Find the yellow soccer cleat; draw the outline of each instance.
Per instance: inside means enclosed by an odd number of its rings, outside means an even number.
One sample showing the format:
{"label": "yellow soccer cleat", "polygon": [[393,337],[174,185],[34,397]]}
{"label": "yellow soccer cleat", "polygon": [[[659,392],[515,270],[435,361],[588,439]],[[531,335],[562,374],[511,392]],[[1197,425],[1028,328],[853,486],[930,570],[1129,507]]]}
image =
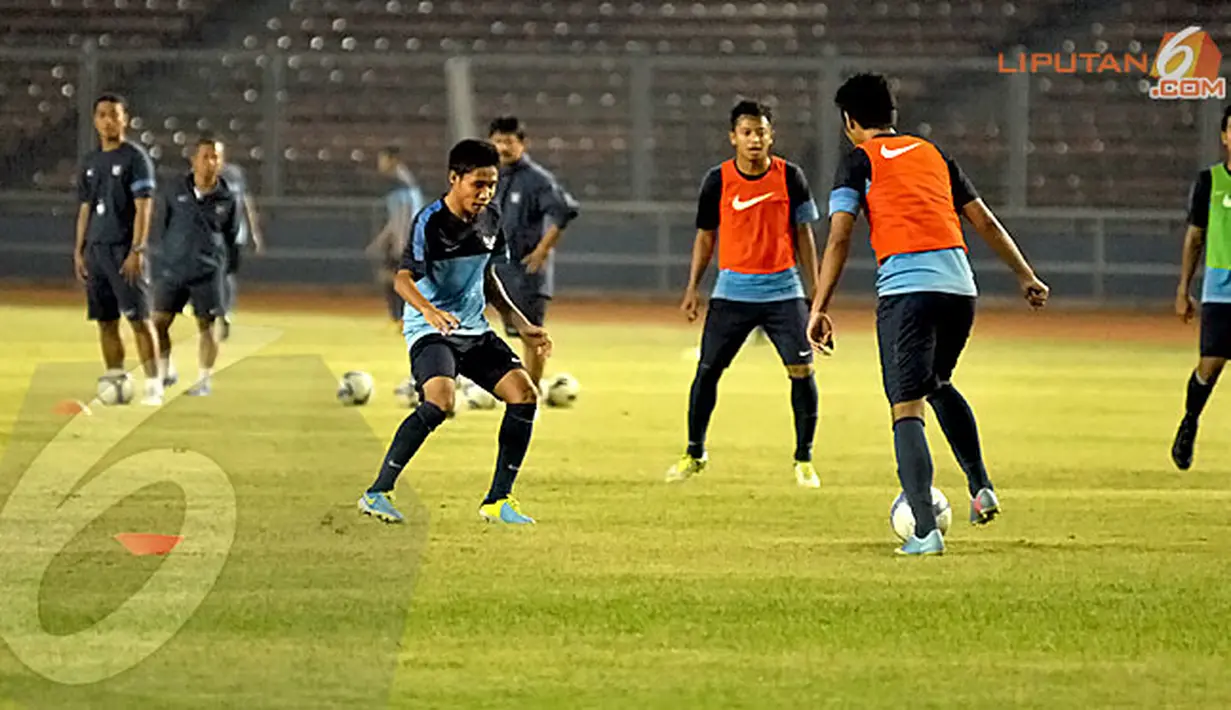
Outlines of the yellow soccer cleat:
{"label": "yellow soccer cleat", "polygon": [[480,517],[487,522],[520,525],[535,524],[535,520],[521,512],[519,503],[511,496],[490,503],[481,505],[479,511]]}
{"label": "yellow soccer cleat", "polygon": [[666,482],[682,482],[694,476],[699,475],[704,471],[708,463],[708,456],[704,455],[700,458],[695,458],[690,455],[685,453],[674,466],[669,469],[666,475]]}
{"label": "yellow soccer cleat", "polygon": [[820,479],[812,462],[796,461],[794,464],[794,471],[797,483],[800,487],[805,488],[817,489],[821,487]]}

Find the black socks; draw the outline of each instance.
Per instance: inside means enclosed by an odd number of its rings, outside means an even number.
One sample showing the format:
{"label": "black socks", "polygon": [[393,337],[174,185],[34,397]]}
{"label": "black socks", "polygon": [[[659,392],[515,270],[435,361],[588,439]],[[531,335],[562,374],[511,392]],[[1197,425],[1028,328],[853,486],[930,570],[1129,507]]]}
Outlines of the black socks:
{"label": "black socks", "polygon": [[809,375],[801,378],[791,378],[791,403],[793,412],[796,438],[796,445],[794,457],[796,461],[811,461],[813,444],[819,415],[819,393],[814,377]]}
{"label": "black socks", "polygon": [[959,465],[967,476],[969,492],[972,498],[983,488],[993,488],[983,461],[977,426],[973,413],[965,399],[951,384],[944,384],[928,397],[928,401],[947,440]]}
{"label": "black socks", "polygon": [[499,447],[496,467],[491,486],[483,504],[490,504],[509,496],[528,449],[532,434],[537,405],[532,403],[507,405],[498,437]]}
{"label": "black socks", "polygon": [[377,478],[373,485],[369,488],[369,492],[388,492],[393,490],[399,475],[427,438],[446,418],[446,413],[432,402],[424,402],[403,421],[396,433],[383,462]]}
{"label": "black socks", "polygon": [[915,519],[915,536],[922,538],[937,528],[931,495],[933,467],[922,419],[913,417],[896,420],[893,427],[895,451],[900,482]]}

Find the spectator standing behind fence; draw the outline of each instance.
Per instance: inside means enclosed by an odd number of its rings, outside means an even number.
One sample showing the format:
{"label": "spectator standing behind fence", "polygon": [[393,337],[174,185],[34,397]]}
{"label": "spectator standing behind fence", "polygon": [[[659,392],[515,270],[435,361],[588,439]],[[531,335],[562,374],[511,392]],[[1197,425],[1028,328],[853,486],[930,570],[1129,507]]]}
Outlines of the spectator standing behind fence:
{"label": "spectator standing behind fence", "polygon": [[221,341],[228,338],[233,315],[237,304],[238,285],[237,278],[241,261],[240,254],[245,245],[251,244],[256,254],[263,254],[265,249],[263,235],[254,198],[249,191],[245,173],[238,164],[226,160],[224,144],[217,142],[220,159],[224,161],[220,176],[236,200],[238,211],[238,233],[233,243],[227,242],[227,261],[225,285],[224,312],[221,319]]}
{"label": "spectator standing behind fence", "polygon": [[386,147],[377,154],[377,168],[380,174],[390,181],[384,199],[387,212],[386,223],[367,247],[367,254],[377,262],[377,278],[387,304],[388,316],[400,331],[402,324],[404,302],[394,288],[394,281],[408,237],[411,220],[424,207],[424,196],[413,174],[401,159],[398,147]]}
{"label": "spectator standing behind fence", "polygon": [[[495,200],[502,214],[502,227],[509,246],[509,263],[496,266],[498,275],[514,305],[533,325],[543,327],[547,302],[551,299],[554,286],[554,249],[568,224],[579,214],[579,204],[557,181],[554,175],[525,154],[525,128],[516,117],[507,116],[494,119],[489,126],[489,137],[499,151],[501,163],[500,180]],[[543,376],[544,362],[535,343],[523,342],[523,357],[526,368],[534,381],[538,384]],[[512,337],[518,335],[513,325],[505,322],[506,333]]]}

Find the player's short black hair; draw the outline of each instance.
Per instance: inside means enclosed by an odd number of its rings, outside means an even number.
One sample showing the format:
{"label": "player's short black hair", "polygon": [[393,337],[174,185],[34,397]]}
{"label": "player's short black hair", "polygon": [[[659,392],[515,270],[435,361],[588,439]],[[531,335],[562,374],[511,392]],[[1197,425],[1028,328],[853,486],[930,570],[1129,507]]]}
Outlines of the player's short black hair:
{"label": "player's short black hair", "polygon": [[475,139],[466,139],[455,144],[448,154],[448,172],[464,175],[480,168],[499,166],[500,158],[497,149],[490,141]]}
{"label": "player's short black hair", "polygon": [[519,118],[509,115],[497,117],[490,122],[488,136],[499,134],[515,135],[520,140],[525,141],[525,129]]}
{"label": "player's short black hair", "polygon": [[1225,133],[1227,130],[1229,122],[1231,122],[1231,103],[1225,107],[1221,122],[1220,132]]}
{"label": "player's short black hair", "polygon": [[772,111],[769,107],[759,102],[750,100],[741,100],[730,110],[730,125],[733,132],[740,118],[749,117],[756,119],[764,118],[772,124],[773,120]]}
{"label": "player's short black hair", "polygon": [[389,145],[381,148],[378,152],[378,154],[386,155],[390,157],[396,159],[400,156],[401,151],[398,146]]}
{"label": "player's short black hair", "polygon": [[105,92],[98,95],[94,102],[92,109],[96,111],[99,105],[103,103],[113,103],[123,107],[126,111],[128,108],[128,102],[122,95],[112,92]]}
{"label": "player's short black hair", "polygon": [[834,100],[836,105],[864,129],[892,128],[896,121],[896,103],[885,75],[870,73],[861,73],[850,78],[838,89]]}
{"label": "player's short black hair", "polygon": [[219,144],[223,144],[223,141],[215,135],[211,133],[205,133],[200,136],[196,142],[196,147],[198,149],[202,146],[214,146]]}

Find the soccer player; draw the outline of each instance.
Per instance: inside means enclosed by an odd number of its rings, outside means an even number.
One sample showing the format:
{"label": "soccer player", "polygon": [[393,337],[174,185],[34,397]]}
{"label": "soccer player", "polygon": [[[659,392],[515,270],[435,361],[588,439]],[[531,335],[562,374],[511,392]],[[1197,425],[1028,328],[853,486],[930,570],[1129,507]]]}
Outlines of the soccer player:
{"label": "soccer player", "polygon": [[220,175],[239,206],[239,229],[237,238],[227,245],[227,265],[226,269],[224,311],[221,320],[221,339],[226,340],[229,336],[230,327],[237,304],[238,290],[238,273],[240,269],[242,248],[250,243],[257,255],[264,254],[265,244],[258,211],[253,197],[250,192],[244,171],[238,164],[227,160],[224,144],[219,140],[215,145],[223,162]]}
{"label": "soccer player", "polygon": [[388,217],[386,223],[367,248],[368,254],[378,260],[378,277],[386,302],[391,321],[400,325],[402,321],[404,303],[394,287],[395,275],[399,268],[412,217],[422,209],[424,204],[423,194],[410,170],[401,160],[398,147],[391,146],[383,149],[377,154],[377,169],[380,174],[389,179],[391,184],[384,198]]}
{"label": "soccer player", "polygon": [[855,147],[840,163],[830,199],[830,227],[809,324],[809,338],[816,348],[832,346],[833,325],[827,313],[849,251],[854,219],[862,209],[871,227],[871,242],[877,258],[877,333],[884,388],[892,409],[894,444],[901,485],[916,521],[915,533],[898,551],[905,555],[943,554],[944,542],[936,523],[930,495],[933,465],[924,429],[924,401],[930,404],[956,458],[968,478],[971,524],[986,524],[1001,510],[984,463],[973,411],[950,380],[973,324],[977,292],[958,215],[965,216],[996,254],[1013,270],[1024,297],[1035,309],[1044,305],[1050,289],[1039,280],[1009,234],[986,206],[956,162],[925,139],[895,132],[896,106],[885,76],[860,73],[843,84],[834,98],[843,116],[845,133]]}
{"label": "soccer player", "polygon": [[812,446],[818,419],[819,395],[813,375],[812,352],[806,333],[808,307],[805,299],[816,273],[817,252],[810,223],[820,218],[802,169],[771,153],[774,139],[770,109],[756,102],[742,100],[730,111],[730,141],[736,156],[709,171],[701,184],[696,221],[697,233],[693,249],[689,279],[681,306],[690,323],[698,314],[698,287],[717,243],[719,268],[703,330],[699,362],[691,388],[688,412],[688,448],[667,474],[667,482],[684,481],[707,468],[706,433],[717,399],[717,385],[724,370],[730,365],[753,328],[762,327],[780,355],[791,383],[790,399],[794,417],[794,475],[799,486],[819,489],[820,481],[812,461]]}
{"label": "soccer player", "polygon": [[[525,128],[517,117],[505,116],[494,119],[489,125],[489,137],[500,152],[501,172],[496,201],[502,213],[502,228],[509,242],[510,262],[498,266],[498,274],[517,308],[535,325],[543,326],[548,301],[552,298],[554,283],[554,252],[567,226],[579,214],[579,205],[550,172],[526,155]],[[534,341],[524,341],[523,358],[527,369],[534,382],[541,382],[545,367]],[[505,322],[506,334],[517,336],[516,324]]]}
{"label": "soccer player", "polygon": [[357,503],[361,512],[395,524],[405,519],[392,503],[392,492],[399,475],[429,435],[444,422],[454,405],[455,377],[463,375],[507,404],[498,437],[499,447],[493,481],[478,511],[486,521],[513,524],[532,524],[535,520],[522,513],[511,491],[529,445],[537,408],[537,389],[517,356],[492,330],[483,313],[489,301],[526,342],[533,343],[540,358],[549,356],[552,343],[546,331],[528,320],[512,303],[490,266],[508,255],[498,210],[490,205],[497,189],[499,156],[491,142],[465,139],[454,146],[448,156],[449,192],[416,214],[400,268],[395,277],[395,289],[406,302],[403,332],[408,349],[413,378],[423,401],[401,424],[381,465],[377,479]]}
{"label": "soccer player", "polygon": [[143,404],[158,405],[162,403],[163,387],[155,335],[149,319],[148,282],[146,251],[155,179],[153,166],[146,151],[125,139],[129,115],[125,98],[106,92],[94,101],[93,120],[101,147],[85,157],[78,180],[79,205],[74,256],[74,274],[86,285],[88,318],[98,323],[101,349],[106,369],[104,378],[125,379],[125,351],[119,328],[119,319],[122,314],[131,325],[145,375]]}
{"label": "soccer player", "polygon": [[1191,466],[1200,416],[1231,353],[1231,196],[1231,105],[1224,110],[1220,129],[1222,145],[1228,152],[1227,159],[1200,172],[1191,190],[1180,277],[1175,304],[1177,315],[1187,323],[1195,316],[1196,304],[1191,295],[1191,286],[1198,262],[1204,250],[1205,264],[1200,312],[1199,362],[1188,380],[1184,414],[1174,439],[1171,456],[1178,469],[1187,470]]}
{"label": "soccer player", "polygon": [[218,351],[213,332],[215,319],[226,314],[226,278],[228,274],[228,250],[236,241],[242,220],[238,199],[220,175],[224,148],[211,137],[201,137],[191,159],[192,171],[172,182],[163,192],[160,248],[155,264],[154,295],[154,322],[158,335],[165,382],[170,387],[177,379],[171,357],[170,327],[185,305],[191,301],[199,332],[198,381],[185,393],[191,396],[208,396],[211,391],[211,377]]}

